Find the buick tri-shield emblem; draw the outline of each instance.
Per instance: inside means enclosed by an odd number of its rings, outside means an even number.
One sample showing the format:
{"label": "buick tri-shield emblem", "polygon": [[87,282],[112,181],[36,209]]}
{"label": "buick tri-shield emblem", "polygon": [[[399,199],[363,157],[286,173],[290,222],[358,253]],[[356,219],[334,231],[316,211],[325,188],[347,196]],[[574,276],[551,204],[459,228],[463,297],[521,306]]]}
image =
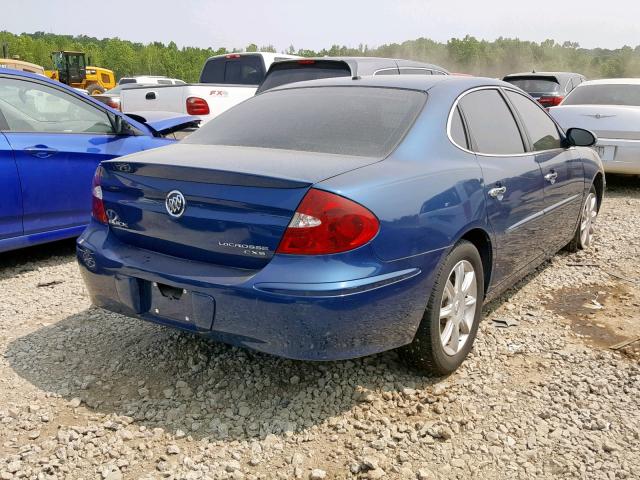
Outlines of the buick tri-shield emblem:
{"label": "buick tri-shield emblem", "polygon": [[184,213],[186,206],[186,202],[184,196],[179,190],[175,190],[168,193],[166,197],[165,204],[166,209],[169,214],[174,217],[177,218],[181,217]]}

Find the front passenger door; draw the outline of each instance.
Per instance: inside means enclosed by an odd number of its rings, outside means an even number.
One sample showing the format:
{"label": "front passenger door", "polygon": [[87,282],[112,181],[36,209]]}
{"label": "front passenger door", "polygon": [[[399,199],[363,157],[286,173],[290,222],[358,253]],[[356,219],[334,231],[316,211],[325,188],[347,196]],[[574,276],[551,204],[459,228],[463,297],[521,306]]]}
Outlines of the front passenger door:
{"label": "front passenger door", "polygon": [[494,231],[496,246],[495,264],[492,283],[497,284],[519,271],[542,255],[541,241],[545,233],[541,230],[544,204],[542,171],[535,157],[525,152],[525,144],[513,114],[499,90],[495,88],[485,88],[465,94],[458,103],[469,130],[472,146],[483,173],[486,209],[489,222]]}

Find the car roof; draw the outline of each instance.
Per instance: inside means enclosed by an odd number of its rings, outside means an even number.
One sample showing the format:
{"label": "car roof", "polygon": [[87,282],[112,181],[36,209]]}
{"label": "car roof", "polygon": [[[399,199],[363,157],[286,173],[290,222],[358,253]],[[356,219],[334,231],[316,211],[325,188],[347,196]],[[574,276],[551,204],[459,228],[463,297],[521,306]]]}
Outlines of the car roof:
{"label": "car roof", "polygon": [[421,91],[428,91],[435,86],[450,87],[457,90],[463,91],[474,87],[487,86],[509,87],[513,90],[514,86],[506,82],[492,78],[442,75],[379,75],[377,76],[364,76],[355,78],[349,77],[336,77],[285,84],[266,91],[260,95],[275,91],[292,89],[328,86],[332,87],[345,86],[393,88],[407,89]]}
{"label": "car roof", "polygon": [[344,62],[350,67],[353,75],[370,75],[381,69],[408,68],[414,67],[440,71],[448,73],[446,69],[440,66],[433,64],[417,61],[402,59],[379,57],[336,56],[326,56],[322,57],[309,57],[285,60],[277,62],[277,67],[281,67],[285,63],[294,63],[301,60],[304,61]]}
{"label": "car roof", "polygon": [[640,85],[640,78],[610,78],[608,79],[592,80],[584,82],[578,86],[601,85],[608,85],[606,84],[615,85],[620,85],[624,84],[629,85]]}

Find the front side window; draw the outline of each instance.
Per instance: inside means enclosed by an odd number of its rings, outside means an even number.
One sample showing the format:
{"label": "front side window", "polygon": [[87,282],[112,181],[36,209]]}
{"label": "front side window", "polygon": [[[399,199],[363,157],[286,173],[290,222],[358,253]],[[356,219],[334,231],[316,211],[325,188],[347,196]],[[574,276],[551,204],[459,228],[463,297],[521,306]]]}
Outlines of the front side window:
{"label": "front side window", "polygon": [[0,82],[0,109],[6,121],[7,130],[18,132],[77,133],[114,133],[107,113],[65,92],[35,82],[2,78]]}
{"label": "front side window", "polygon": [[532,146],[534,151],[540,151],[561,148],[562,142],[557,128],[555,124],[537,103],[516,92],[510,91],[506,91],[507,96],[514,105],[520,116],[529,135]]}
{"label": "front side window", "polygon": [[506,155],[524,153],[524,145],[516,122],[510,110],[499,92],[493,88],[472,92],[466,95],[458,102],[465,116],[478,153]]}
{"label": "front side window", "polygon": [[358,156],[384,158],[392,151],[412,125],[426,101],[426,94],[419,91],[389,88],[355,87],[317,87],[271,90],[250,99],[225,112],[207,123],[183,142],[196,144],[242,146],[335,154],[345,156]]}

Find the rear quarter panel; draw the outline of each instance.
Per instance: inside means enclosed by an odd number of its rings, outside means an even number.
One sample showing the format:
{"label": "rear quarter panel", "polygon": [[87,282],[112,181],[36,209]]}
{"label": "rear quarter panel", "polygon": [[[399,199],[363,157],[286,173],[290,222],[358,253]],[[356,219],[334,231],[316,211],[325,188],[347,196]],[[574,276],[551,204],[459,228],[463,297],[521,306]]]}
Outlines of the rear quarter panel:
{"label": "rear quarter panel", "polygon": [[452,144],[447,137],[447,120],[450,105],[455,97],[434,96],[427,101],[425,109],[401,144],[391,156],[377,163],[319,183],[318,187],[333,190],[366,206],[379,218],[381,224],[379,233],[371,244],[377,256],[384,261],[392,261],[450,247],[468,230],[481,228],[491,235],[486,219],[481,170],[474,155],[463,151]]}

